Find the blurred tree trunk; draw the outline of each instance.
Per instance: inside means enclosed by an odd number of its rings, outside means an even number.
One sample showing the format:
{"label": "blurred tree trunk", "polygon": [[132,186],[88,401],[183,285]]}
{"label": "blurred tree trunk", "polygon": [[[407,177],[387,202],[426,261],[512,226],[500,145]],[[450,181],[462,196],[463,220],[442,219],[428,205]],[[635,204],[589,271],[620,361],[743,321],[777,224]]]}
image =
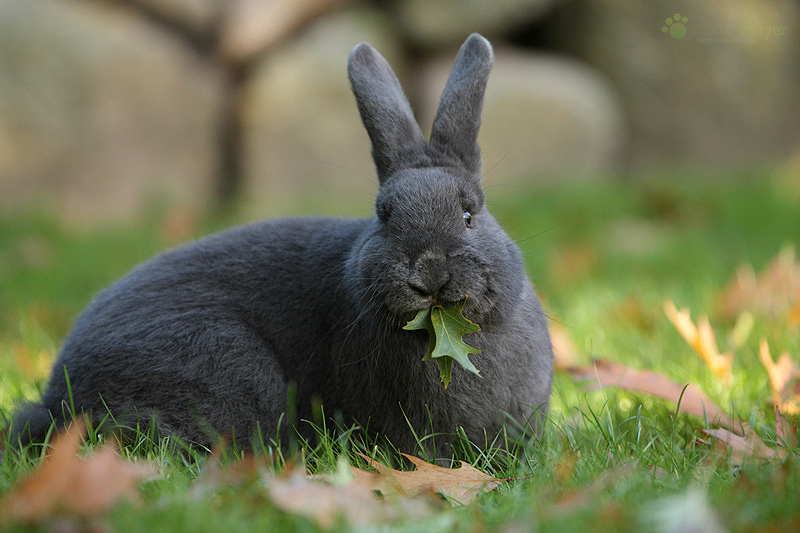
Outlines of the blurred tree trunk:
{"label": "blurred tree trunk", "polygon": [[244,174],[245,122],[244,94],[254,68],[275,47],[297,35],[302,29],[324,15],[346,4],[348,0],[216,0],[212,12],[203,17],[191,17],[171,0],[87,0],[115,5],[134,12],[148,23],[158,27],[182,42],[204,62],[214,67],[224,77],[216,136],[217,166],[215,172],[214,205],[221,209],[231,205],[241,194],[245,178]]}

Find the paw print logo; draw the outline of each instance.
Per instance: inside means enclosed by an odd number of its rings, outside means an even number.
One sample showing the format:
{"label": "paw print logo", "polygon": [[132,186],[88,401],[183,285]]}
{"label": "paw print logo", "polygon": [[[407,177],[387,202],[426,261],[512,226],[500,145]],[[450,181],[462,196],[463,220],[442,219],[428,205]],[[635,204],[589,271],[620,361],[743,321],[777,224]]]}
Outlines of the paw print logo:
{"label": "paw print logo", "polygon": [[686,24],[689,19],[685,16],[682,17],[679,13],[675,13],[673,16],[665,19],[665,25],[660,29],[664,33],[668,33],[673,39],[680,40],[685,36],[687,32]]}

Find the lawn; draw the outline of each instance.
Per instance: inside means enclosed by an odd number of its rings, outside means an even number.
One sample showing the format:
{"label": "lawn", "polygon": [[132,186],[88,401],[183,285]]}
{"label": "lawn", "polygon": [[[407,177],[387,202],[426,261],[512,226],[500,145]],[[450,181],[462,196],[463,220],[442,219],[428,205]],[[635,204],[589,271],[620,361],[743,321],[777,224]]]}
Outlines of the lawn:
{"label": "lawn", "polygon": [[[758,295],[735,294],[731,284],[740,265],[762,273],[782,253],[783,265],[791,265],[791,250],[800,248],[800,182],[779,174],[761,173],[728,179],[665,175],[614,183],[564,183],[544,189],[489,187],[489,208],[524,251],[529,272],[547,309],[559,342],[560,366],[587,369],[596,358],[662,374],[681,386],[691,382],[760,442],[751,454],[700,431],[716,425],[656,396],[619,387],[593,388],[564,369],[556,372],[550,415],[541,441],[491,455],[465,444],[460,457],[503,482],[466,505],[442,504],[438,497],[396,498],[384,495],[379,504],[391,510],[372,523],[339,517],[333,529],[405,531],[684,531],[699,524],[697,531],[800,530],[800,450],[796,444],[798,415],[775,418],[768,374],[758,355],[762,339],[767,339],[773,359],[786,351],[796,366],[800,360],[800,302],[780,277],[763,275]],[[234,214],[223,220],[156,211],[134,221],[79,230],[64,228],[42,209],[0,215],[0,421],[5,425],[17,399],[37,397],[60,343],[77,314],[97,292],[139,262],[180,241],[238,222]],[[300,444],[301,452],[243,461],[221,450],[215,457],[185,453],[173,442],[151,442],[143,430],[139,439],[123,448],[120,454],[156,468],[135,490],[138,496],[100,512],[78,517],[47,510],[33,528],[79,527],[131,531],[315,531],[321,528],[318,509],[309,516],[286,510],[275,495],[274,482],[306,470],[335,477],[345,461],[354,462],[356,450],[374,456],[375,448],[349,433]],[[665,300],[690,311],[692,322],[707,314],[720,352],[733,353],[731,368],[714,373],[665,315]],[[0,503],[42,464],[41,454],[7,451],[0,462]],[[0,528],[31,527],[1,517]],[[295,499],[313,498],[313,489],[303,485]],[[97,436],[90,430],[89,448],[99,448]]]}

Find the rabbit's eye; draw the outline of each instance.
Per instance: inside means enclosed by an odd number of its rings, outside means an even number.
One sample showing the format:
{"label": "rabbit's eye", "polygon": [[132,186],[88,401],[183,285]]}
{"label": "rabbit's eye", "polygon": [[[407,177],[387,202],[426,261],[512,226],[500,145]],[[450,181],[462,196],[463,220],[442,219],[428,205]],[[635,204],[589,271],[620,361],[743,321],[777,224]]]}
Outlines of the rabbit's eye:
{"label": "rabbit's eye", "polygon": [[469,228],[472,226],[472,216],[468,211],[464,211],[462,216],[466,227]]}

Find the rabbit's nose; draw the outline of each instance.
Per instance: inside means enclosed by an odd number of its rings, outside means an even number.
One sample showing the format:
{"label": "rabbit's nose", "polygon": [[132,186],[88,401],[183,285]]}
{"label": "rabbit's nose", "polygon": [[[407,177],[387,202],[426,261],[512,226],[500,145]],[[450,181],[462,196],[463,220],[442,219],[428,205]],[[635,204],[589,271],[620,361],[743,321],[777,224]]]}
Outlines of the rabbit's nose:
{"label": "rabbit's nose", "polygon": [[409,286],[415,291],[424,296],[436,297],[439,291],[450,279],[450,275],[445,266],[445,257],[441,255],[426,253],[419,257],[415,264],[408,282]]}

